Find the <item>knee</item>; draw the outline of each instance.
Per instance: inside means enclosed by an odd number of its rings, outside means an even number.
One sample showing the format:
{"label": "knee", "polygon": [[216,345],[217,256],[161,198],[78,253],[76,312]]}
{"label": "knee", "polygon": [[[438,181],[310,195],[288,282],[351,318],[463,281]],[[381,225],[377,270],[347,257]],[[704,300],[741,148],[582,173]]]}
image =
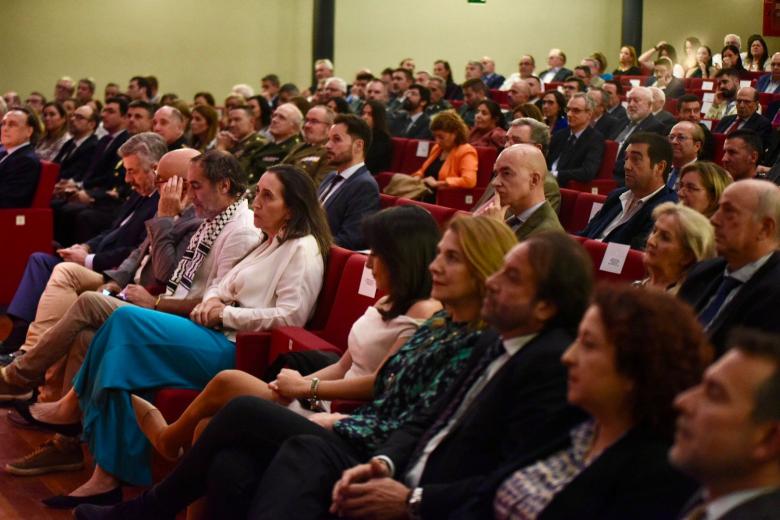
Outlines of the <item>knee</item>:
{"label": "knee", "polygon": [[235,385],[236,380],[241,376],[242,372],[238,370],[230,369],[228,370],[223,370],[213,377],[209,384],[212,388],[214,392],[219,392],[230,388]]}
{"label": "knee", "polygon": [[51,263],[52,259],[52,255],[47,253],[39,252],[35,252],[30,255],[28,262],[28,264],[39,266],[47,266]]}
{"label": "knee", "polygon": [[70,288],[75,290],[78,286],[78,273],[79,269],[86,269],[82,266],[71,262],[65,262],[55,265],[50,278],[49,283],[57,286]]}

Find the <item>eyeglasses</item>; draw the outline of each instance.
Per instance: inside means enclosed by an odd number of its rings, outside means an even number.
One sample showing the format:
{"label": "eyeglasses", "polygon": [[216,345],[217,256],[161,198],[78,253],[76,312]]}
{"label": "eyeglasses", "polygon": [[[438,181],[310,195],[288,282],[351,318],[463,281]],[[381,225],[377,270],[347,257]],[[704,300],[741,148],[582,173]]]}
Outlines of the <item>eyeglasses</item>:
{"label": "eyeglasses", "polygon": [[304,118],[304,123],[313,124],[320,124],[327,125],[328,123],[314,119],[310,118],[306,118],[305,120]]}
{"label": "eyeglasses", "polygon": [[689,137],[681,134],[669,134],[668,138],[670,142],[674,142],[676,141],[683,142],[689,139]]}
{"label": "eyeglasses", "polygon": [[587,111],[588,110],[574,107],[567,107],[566,112],[568,113],[579,114]]}
{"label": "eyeglasses", "polygon": [[681,193],[684,190],[688,192],[695,193],[702,191],[703,191],[703,189],[693,184],[689,183],[682,183],[678,186],[677,191],[677,193]]}
{"label": "eyeglasses", "polygon": [[750,99],[736,99],[736,104],[746,104],[755,103],[755,101]]}

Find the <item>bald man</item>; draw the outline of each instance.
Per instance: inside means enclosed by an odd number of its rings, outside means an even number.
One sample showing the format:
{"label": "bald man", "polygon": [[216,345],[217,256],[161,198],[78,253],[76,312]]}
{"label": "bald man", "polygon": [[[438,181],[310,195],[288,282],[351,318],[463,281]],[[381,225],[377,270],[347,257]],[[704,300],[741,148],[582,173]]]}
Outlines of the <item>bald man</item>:
{"label": "bald man", "polygon": [[564,231],[553,208],[545,198],[544,181],[548,172],[544,156],[539,148],[528,144],[517,144],[506,148],[498,157],[495,164],[495,176],[491,183],[498,197],[483,214],[503,220],[508,209],[513,214],[505,221],[511,227],[518,239],[522,240],[534,234],[544,231]]}
{"label": "bald man", "polygon": [[749,179],[736,182],[728,186],[721,195],[718,209],[710,219],[715,229],[715,241],[718,258],[701,262],[691,269],[678,295],[693,306],[719,355],[725,351],[729,332],[736,327],[749,327],[772,333],[780,333],[780,323],[776,318],[776,310],[780,305],[780,253],[776,252],[780,244],[780,188],[768,181]]}
{"label": "bald man", "polygon": [[286,103],[278,107],[274,112],[268,129],[271,139],[268,143],[252,152],[249,161],[248,171],[250,185],[254,185],[269,166],[280,163],[301,140],[301,132],[303,125],[303,114],[293,103]]}
{"label": "bald man", "polygon": [[153,118],[153,126],[152,130],[164,139],[169,151],[180,149],[186,145],[186,140],[184,134],[186,125],[186,121],[183,115],[177,108],[170,106],[163,106],[156,111]]}

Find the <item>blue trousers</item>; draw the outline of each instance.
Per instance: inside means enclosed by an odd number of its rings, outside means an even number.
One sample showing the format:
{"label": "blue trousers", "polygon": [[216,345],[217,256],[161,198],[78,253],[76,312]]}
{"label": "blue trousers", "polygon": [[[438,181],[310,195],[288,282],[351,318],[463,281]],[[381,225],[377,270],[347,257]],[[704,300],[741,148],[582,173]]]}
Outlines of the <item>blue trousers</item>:
{"label": "blue trousers", "polygon": [[34,321],[39,300],[56,265],[62,261],[59,257],[46,253],[37,252],[30,255],[21,281],[7,310],[9,315],[22,319],[30,323]]}

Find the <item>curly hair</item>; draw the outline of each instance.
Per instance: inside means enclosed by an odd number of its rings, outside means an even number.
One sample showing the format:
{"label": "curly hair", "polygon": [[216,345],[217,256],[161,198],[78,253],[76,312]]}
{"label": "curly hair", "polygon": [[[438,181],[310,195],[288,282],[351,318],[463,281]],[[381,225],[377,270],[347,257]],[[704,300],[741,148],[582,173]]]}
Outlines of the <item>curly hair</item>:
{"label": "curly hair", "polygon": [[667,438],[672,435],[676,415],[673,409],[673,400],[678,393],[698,383],[707,365],[712,359],[713,351],[692,309],[672,296],[660,291],[639,291],[629,286],[612,284],[598,286],[592,303],[599,308],[607,339],[614,345],[616,370],[634,382],[633,413],[635,422],[646,426]]}
{"label": "curly hair", "polygon": [[440,112],[433,116],[430,125],[431,132],[442,131],[454,134],[457,146],[468,142],[468,127],[458,113],[451,109]]}

